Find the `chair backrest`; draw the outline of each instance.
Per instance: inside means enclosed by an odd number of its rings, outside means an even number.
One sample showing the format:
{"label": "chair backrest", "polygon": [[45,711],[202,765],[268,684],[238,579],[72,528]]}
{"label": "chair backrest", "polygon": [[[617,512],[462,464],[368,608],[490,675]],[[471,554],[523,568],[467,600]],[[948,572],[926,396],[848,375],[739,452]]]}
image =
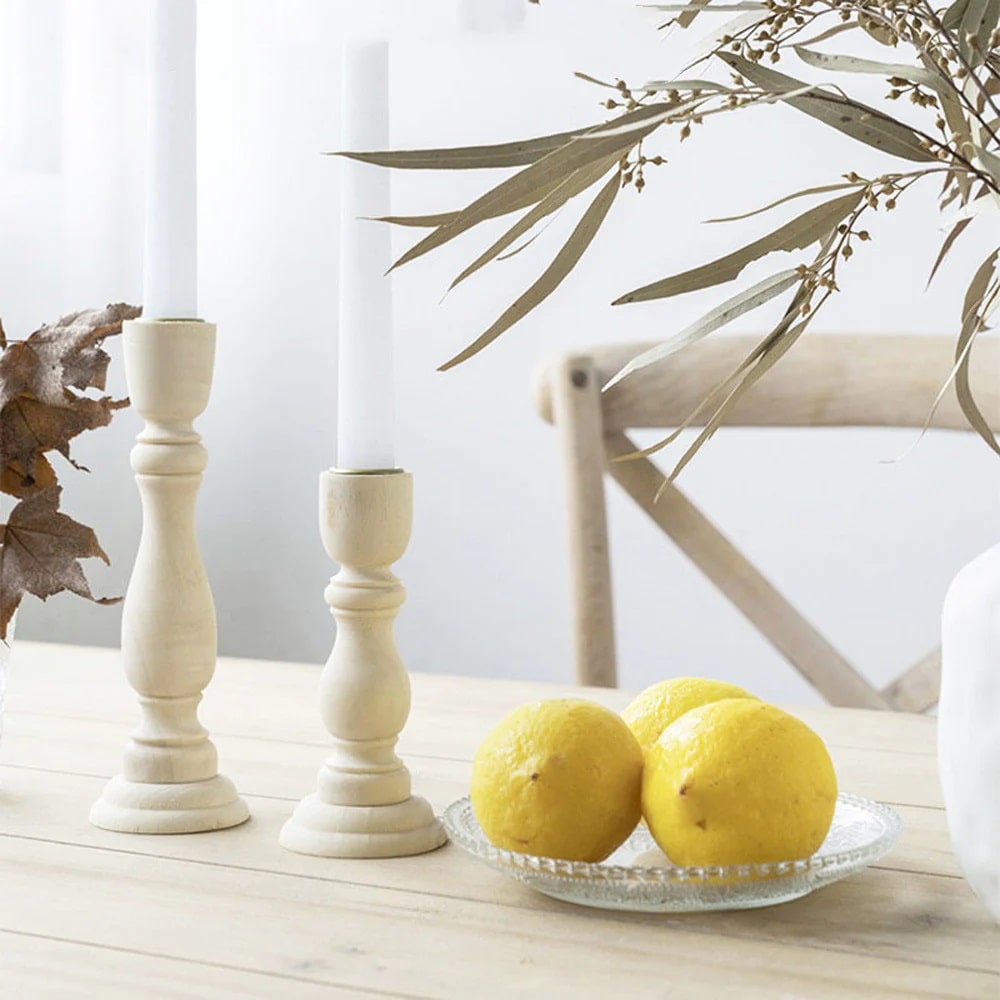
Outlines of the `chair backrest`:
{"label": "chair backrest", "polygon": [[[576,673],[579,683],[615,686],[617,679],[604,484],[607,472],[807,679],[833,704],[923,711],[936,701],[939,682],[939,650],[931,653],[885,690],[877,691],[647,458],[616,460],[639,450],[626,431],[635,428],[671,429],[681,423],[760,341],[757,337],[719,336],[707,338],[658,365],[639,371],[602,393],[601,388],[628,361],[653,344],[613,345],[561,356],[544,368],[535,381],[535,402],[541,416],[557,426],[564,471],[572,587]],[[954,366],[954,337],[914,335],[814,335],[807,335],[741,399],[725,421],[728,426],[812,427],[879,426],[970,430],[952,385],[937,399]],[[1000,341],[981,336],[973,348],[970,381],[977,401],[993,431],[1000,431]]]}

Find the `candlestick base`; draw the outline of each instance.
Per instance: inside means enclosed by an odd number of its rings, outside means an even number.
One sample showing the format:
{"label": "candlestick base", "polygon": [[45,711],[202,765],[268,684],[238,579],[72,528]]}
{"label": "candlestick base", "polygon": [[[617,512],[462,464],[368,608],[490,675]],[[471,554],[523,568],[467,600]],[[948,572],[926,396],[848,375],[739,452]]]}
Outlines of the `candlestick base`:
{"label": "candlestick base", "polygon": [[426,853],[443,845],[448,837],[427,801],[418,797],[410,797],[397,804],[366,807],[337,805],[325,802],[316,793],[303,799],[282,829],[279,840],[281,846],[298,853],[327,857],[352,858],[374,858],[397,857]]}
{"label": "candlestick base", "polygon": [[120,775],[110,780],[101,797],[91,809],[90,822],[100,828],[117,832],[141,834],[172,834],[205,832],[227,828],[243,823],[249,818],[249,810],[245,802],[239,797],[232,781],[221,775],[202,781],[174,784],[158,784],[128,781]]}
{"label": "candlestick base", "polygon": [[403,555],[409,539],[412,514],[412,478],[406,472],[360,473],[332,470],[320,476],[320,525],[326,551],[341,567],[324,594],[338,623],[337,638],[320,680],[320,706],[324,724],[333,737],[334,751],[320,770],[315,793],[302,800],[280,833],[280,845],[295,852],[328,857],[394,857],[428,852],[446,843],[446,834],[426,800],[410,795],[410,774],[393,749],[410,710],[410,682],[393,640],[393,623],[406,592],[389,567]]}

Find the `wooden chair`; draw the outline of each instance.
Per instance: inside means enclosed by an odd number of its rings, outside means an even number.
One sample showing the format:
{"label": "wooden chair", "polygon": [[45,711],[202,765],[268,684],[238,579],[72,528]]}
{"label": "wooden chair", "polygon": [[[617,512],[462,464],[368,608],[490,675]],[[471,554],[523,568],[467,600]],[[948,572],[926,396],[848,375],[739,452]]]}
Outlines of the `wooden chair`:
{"label": "wooden chair", "polygon": [[[569,531],[576,673],[580,684],[616,686],[616,662],[604,486],[607,472],[830,704],[923,712],[937,701],[940,675],[940,650],[931,653],[883,691],[877,690],[821,635],[691,501],[646,458],[614,461],[639,449],[625,431],[634,428],[672,428],[684,420],[708,392],[744,358],[760,338],[715,335],[677,354],[668,363],[641,370],[602,394],[601,388],[626,362],[652,344],[615,345],[557,358],[535,381],[536,404],[541,417],[557,426],[564,471]],[[953,366],[954,338],[939,336],[868,336],[807,334],[736,406],[727,420],[729,426],[792,427],[923,427],[934,400]],[[972,387],[992,429],[1000,431],[1000,341],[982,337],[973,349]],[[933,428],[970,431],[952,388],[939,405],[932,422]]]}

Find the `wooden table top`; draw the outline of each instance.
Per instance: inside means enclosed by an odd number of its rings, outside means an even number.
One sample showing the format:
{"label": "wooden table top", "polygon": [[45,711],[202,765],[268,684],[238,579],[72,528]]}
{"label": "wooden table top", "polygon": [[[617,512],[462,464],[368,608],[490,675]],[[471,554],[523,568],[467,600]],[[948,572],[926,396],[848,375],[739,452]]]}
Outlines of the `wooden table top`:
{"label": "wooden table top", "polygon": [[[315,859],[286,852],[277,843],[278,830],[300,796],[310,791],[327,742],[316,708],[316,666],[222,659],[201,713],[219,748],[223,771],[235,780],[254,812],[249,824],[222,832],[157,838],[108,833],[90,826],[86,817],[106,778],[118,770],[122,746],[138,712],[112,651],[18,642],[14,654],[0,761],[0,997],[279,998],[378,996],[479,998],[512,996],[711,998],[999,997],[1000,934],[959,874],[949,846],[935,764],[935,724],[932,718],[855,710],[803,709],[796,712],[829,743],[843,788],[893,804],[906,824],[900,845],[877,866],[797,901],[768,909],[725,913],[649,915],[583,909],[546,898],[486,868],[451,845],[424,857],[373,861]],[[413,774],[414,787],[440,810],[467,791],[471,758],[482,735],[510,708],[529,700],[582,690],[548,685],[424,675],[413,677],[413,711],[399,747]],[[622,692],[586,690],[586,696],[619,709],[629,700]]]}

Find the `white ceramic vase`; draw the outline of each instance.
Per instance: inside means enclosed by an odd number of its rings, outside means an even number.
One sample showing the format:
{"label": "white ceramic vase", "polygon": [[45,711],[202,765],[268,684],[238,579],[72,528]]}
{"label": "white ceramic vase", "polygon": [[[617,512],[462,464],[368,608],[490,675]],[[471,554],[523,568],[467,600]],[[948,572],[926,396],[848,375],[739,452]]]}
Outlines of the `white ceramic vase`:
{"label": "white ceramic vase", "polygon": [[962,569],[950,587],[944,605],[942,628],[942,678],[939,708],[939,769],[953,849],[965,877],[996,920],[1000,923],[1000,545],[994,546]]}

